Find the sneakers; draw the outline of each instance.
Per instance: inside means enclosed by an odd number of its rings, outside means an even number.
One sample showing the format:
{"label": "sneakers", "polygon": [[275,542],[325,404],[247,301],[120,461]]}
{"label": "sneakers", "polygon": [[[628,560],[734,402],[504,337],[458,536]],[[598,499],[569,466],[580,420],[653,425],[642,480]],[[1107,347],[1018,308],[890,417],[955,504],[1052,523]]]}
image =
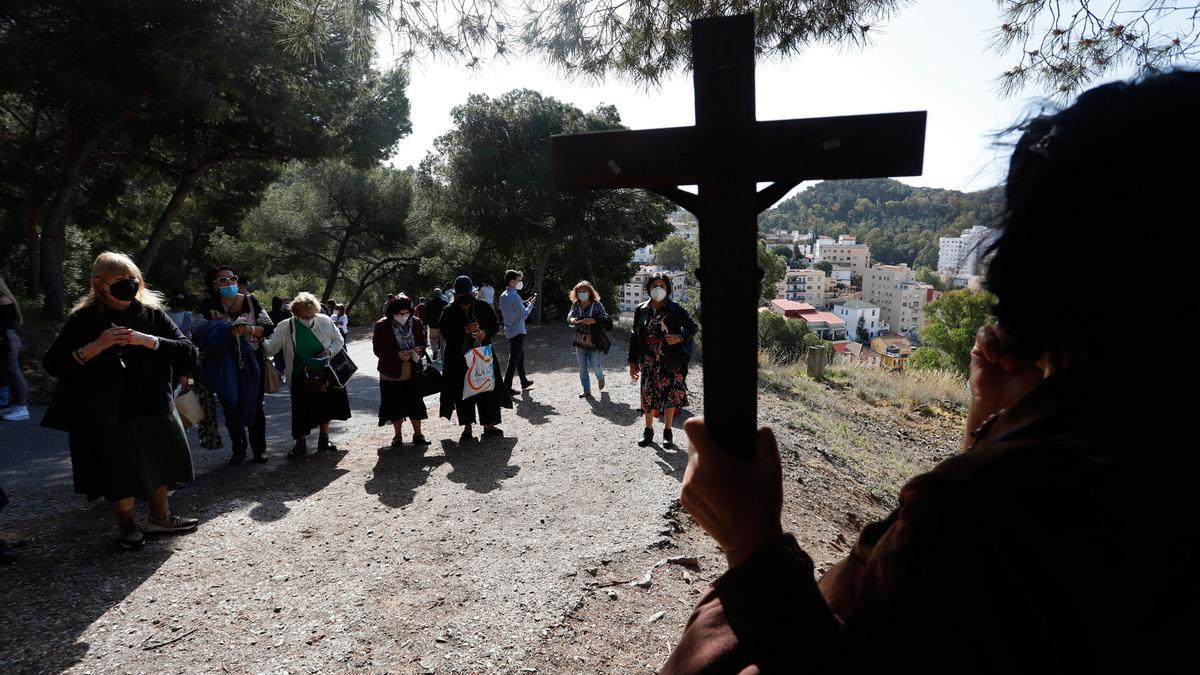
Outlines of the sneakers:
{"label": "sneakers", "polygon": [[167,518],[161,523],[155,522],[152,518],[143,531],[148,534],[156,534],[189,532],[196,529],[199,519],[181,517],[174,514],[168,514]]}
{"label": "sneakers", "polygon": [[504,435],[504,431],[497,427],[484,427],[481,435],[488,436],[497,436],[499,437]]}
{"label": "sneakers", "polygon": [[529,381],[523,382],[521,386],[522,390],[526,390],[531,389],[534,385],[534,381],[528,380]]}
{"label": "sneakers", "polygon": [[269,459],[264,451],[260,452],[255,452],[253,455],[253,462],[261,464],[266,463],[270,460]]}
{"label": "sneakers", "polygon": [[638,447],[647,447],[652,443],[653,439],[653,429],[648,427],[644,428],[642,438],[638,443]]}
{"label": "sneakers", "polygon": [[585,398],[591,397],[591,392],[586,390],[577,397],[582,398],[580,399]]}
{"label": "sneakers", "polygon": [[21,421],[30,419],[30,415],[27,406],[19,405],[14,405],[10,407],[9,411],[0,418],[6,421]]}
{"label": "sneakers", "polygon": [[671,428],[666,428],[663,432],[663,444],[664,448],[671,449],[675,447],[673,443],[673,434]]}
{"label": "sneakers", "polygon": [[136,518],[120,522],[118,532],[118,542],[123,549],[128,550],[133,550],[140,549],[143,545],[145,541],[143,531]]}
{"label": "sneakers", "polygon": [[602,378],[598,380],[598,389],[602,391],[605,388],[606,380]]}
{"label": "sneakers", "polygon": [[412,444],[416,446],[426,446],[431,445],[431,442],[424,437],[423,434],[418,433],[413,435]]}

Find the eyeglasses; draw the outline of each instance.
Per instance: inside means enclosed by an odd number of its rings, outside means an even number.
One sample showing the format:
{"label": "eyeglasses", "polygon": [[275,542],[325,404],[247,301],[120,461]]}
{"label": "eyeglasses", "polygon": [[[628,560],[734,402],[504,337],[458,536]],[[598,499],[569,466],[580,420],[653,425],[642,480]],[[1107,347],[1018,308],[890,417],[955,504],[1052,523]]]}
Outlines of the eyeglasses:
{"label": "eyeglasses", "polygon": [[220,276],[215,278],[215,281],[219,284],[224,285],[236,283],[239,281],[239,277],[236,275],[232,275],[228,276]]}

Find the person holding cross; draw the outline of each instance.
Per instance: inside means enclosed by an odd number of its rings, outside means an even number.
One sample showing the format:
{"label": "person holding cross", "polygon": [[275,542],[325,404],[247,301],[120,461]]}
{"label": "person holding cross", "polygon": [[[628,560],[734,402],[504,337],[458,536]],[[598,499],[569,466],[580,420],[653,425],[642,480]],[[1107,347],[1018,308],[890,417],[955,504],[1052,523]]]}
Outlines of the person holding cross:
{"label": "person holding cross", "polygon": [[672,286],[669,276],[662,272],[655,272],[646,282],[645,289],[651,298],[636,308],[629,343],[628,360],[631,379],[635,382],[641,380],[641,406],[645,422],[642,438],[637,444],[644,448],[653,442],[653,419],[662,416],[664,428],[663,435],[664,447],[673,447],[672,423],[676,410],[688,404],[686,382],[688,367],[691,356],[689,349],[697,328],[689,313],[671,299]]}
{"label": "person holding cross", "polygon": [[[1024,122],[1009,165],[999,240],[989,249],[985,285],[995,296],[995,324],[980,328],[971,355],[969,408],[961,452],[905,484],[890,515],[863,528],[849,555],[814,582],[814,561],[782,527],[783,469],[772,430],[762,429],[748,461],[719,446],[702,417],[688,420],[689,460],[680,502],[722,548],[730,568],[702,597],[663,673],[852,672],[1172,672],[1191,658],[1196,564],[1193,452],[1186,449],[1192,404],[1183,392],[1196,381],[1194,364],[1119,364],[1110,334],[1083,328],[1115,307],[1136,305],[1145,291],[1135,285],[1107,285],[1111,270],[1095,263],[1110,247],[1104,234],[1137,223],[1158,223],[1173,235],[1195,219],[1196,167],[1178,159],[1200,156],[1200,72],[1176,72],[1133,83],[1112,83],[1085,92],[1070,108]],[[1164,288],[1188,288],[1192,273],[1184,266],[1164,270]],[[1058,295],[1071,302],[1047,302],[1042,274],[1051,268],[1060,280]],[[1071,241],[1073,254],[1064,256],[1045,241]]]}

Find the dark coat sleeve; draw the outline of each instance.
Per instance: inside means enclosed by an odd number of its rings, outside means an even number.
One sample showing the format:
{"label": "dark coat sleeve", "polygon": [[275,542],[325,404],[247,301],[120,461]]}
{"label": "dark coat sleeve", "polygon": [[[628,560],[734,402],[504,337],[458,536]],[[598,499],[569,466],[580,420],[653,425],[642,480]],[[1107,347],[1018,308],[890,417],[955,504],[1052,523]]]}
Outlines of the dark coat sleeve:
{"label": "dark coat sleeve", "polygon": [[428,348],[428,333],[424,322],[418,318],[414,318],[414,340],[417,347]]}
{"label": "dark coat sleeve", "polygon": [[480,327],[485,332],[484,344],[490,344],[493,338],[499,331],[499,323],[494,310],[487,304],[481,301],[474,302],[475,315]]}
{"label": "dark coat sleeve", "polygon": [[791,535],[787,535],[774,545],[760,552],[750,560],[720,577],[703,596],[687,623],[680,641],[661,672],[668,675],[704,673],[821,673],[829,661],[840,626],[818,589],[813,577],[813,564]]}
{"label": "dark coat sleeve", "polygon": [[70,377],[79,373],[84,368],[74,359],[73,352],[93,341],[97,335],[86,336],[88,322],[77,312],[70,315],[44,355],[41,363],[47,373],[57,378]]}
{"label": "dark coat sleeve", "polygon": [[198,351],[189,338],[183,335],[175,323],[161,310],[148,310],[148,321],[150,332],[159,339],[158,352],[160,356],[170,362],[176,373],[182,374],[189,373],[194,373],[198,371]]}
{"label": "dark coat sleeve", "polygon": [[697,331],[697,325],[690,315],[688,311],[680,305],[676,305],[680,323],[681,323],[681,329],[680,334],[685,343],[689,342],[693,340]]}
{"label": "dark coat sleeve", "polygon": [[630,332],[629,338],[628,363],[635,364],[639,362],[641,353],[641,341],[640,332],[642,324],[643,309],[639,306],[635,311],[633,322],[633,326]]}
{"label": "dark coat sleeve", "polygon": [[378,321],[374,324],[373,331],[372,342],[374,355],[379,358],[385,358],[393,355],[398,351],[390,328],[385,321]]}

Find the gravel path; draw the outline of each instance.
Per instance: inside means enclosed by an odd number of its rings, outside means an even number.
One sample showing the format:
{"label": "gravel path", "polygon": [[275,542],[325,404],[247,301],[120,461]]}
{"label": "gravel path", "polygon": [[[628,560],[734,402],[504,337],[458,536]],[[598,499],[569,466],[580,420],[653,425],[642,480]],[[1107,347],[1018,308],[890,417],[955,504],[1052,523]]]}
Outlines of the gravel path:
{"label": "gravel path", "polygon": [[[377,427],[378,392],[369,340],[354,341],[350,351],[362,369],[350,386],[355,419],[335,426],[334,439],[346,451],[287,463],[287,394],[268,397],[270,464],[227,467],[228,450],[194,450],[197,480],[172,496],[175,511],[204,519],[195,534],[152,541],[139,553],[116,550],[112,509],[102,501],[90,506],[72,492],[65,435],[26,424],[0,426],[0,479],[14,502],[0,514],[0,538],[31,538],[20,563],[0,569],[0,672],[335,672],[353,669],[390,672],[564,672],[562,638],[571,614],[596,595],[596,565],[656,556],[675,502],[687,452],[636,448],[640,423],[636,389],[628,380],[619,343],[608,357],[609,387],[598,400],[582,400],[567,329],[535,328],[527,347],[527,364],[536,385],[504,413],[505,438],[458,443],[459,426],[438,418],[427,423],[428,449],[390,449],[391,429]],[[606,670],[603,657],[576,655],[571,673]],[[690,378],[695,408],[701,396],[699,371]],[[506,359],[506,343],[496,349]]]}

